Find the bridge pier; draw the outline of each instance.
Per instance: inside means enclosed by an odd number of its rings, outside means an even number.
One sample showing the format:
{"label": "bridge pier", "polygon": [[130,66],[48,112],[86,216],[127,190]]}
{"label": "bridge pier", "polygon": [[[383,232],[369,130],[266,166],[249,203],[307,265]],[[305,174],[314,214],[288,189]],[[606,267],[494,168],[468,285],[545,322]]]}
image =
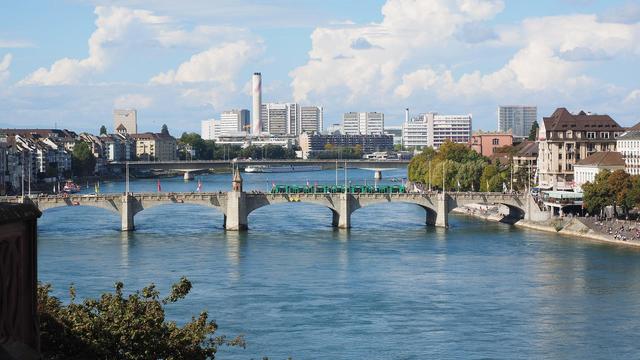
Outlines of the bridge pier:
{"label": "bridge pier", "polygon": [[227,199],[226,210],[224,216],[224,229],[230,231],[244,231],[248,229],[248,217],[246,203],[246,195],[244,192],[236,191],[227,192]]}
{"label": "bridge pier", "polygon": [[194,179],[194,177],[193,173],[189,171],[185,171],[183,178],[185,181],[189,181]]}
{"label": "bridge pier", "polygon": [[435,226],[438,227],[448,228],[448,211],[449,213],[448,198],[445,192],[437,195],[437,213],[436,217]]}
{"label": "bridge pier", "polygon": [[128,194],[122,195],[122,205],[120,210],[121,220],[121,231],[133,231],[135,228],[134,223],[134,219],[133,198]]}
{"label": "bridge pier", "polygon": [[333,211],[332,225],[341,229],[348,229],[351,227],[351,223],[350,218],[354,208],[353,203],[355,200],[352,195],[344,193],[339,195],[338,209]]}
{"label": "bridge pier", "polygon": [[374,179],[377,180],[381,180],[382,178],[382,171],[380,170],[375,170],[374,175]]}

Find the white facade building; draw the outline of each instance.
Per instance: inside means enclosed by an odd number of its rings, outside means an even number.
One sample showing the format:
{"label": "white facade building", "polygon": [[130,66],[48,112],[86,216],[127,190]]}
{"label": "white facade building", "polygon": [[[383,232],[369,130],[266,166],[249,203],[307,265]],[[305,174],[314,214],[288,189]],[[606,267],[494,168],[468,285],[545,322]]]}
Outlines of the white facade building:
{"label": "white facade building", "polygon": [[596,176],[600,171],[605,170],[613,171],[625,169],[625,162],[619,152],[608,151],[604,152],[597,152],[580,161],[573,166],[574,174],[575,190],[578,192],[582,192],[582,185],[588,182],[594,182]]}
{"label": "white facade building", "polygon": [[320,133],[323,129],[323,108],[319,106],[300,106],[300,123],[299,130],[298,134],[305,132],[316,132]]}
{"label": "white facade building", "polygon": [[511,132],[514,137],[522,137],[520,138],[528,137],[533,124],[537,119],[537,106],[532,106],[517,105],[515,106],[499,106],[498,111],[498,132]]}
{"label": "white facade building", "polygon": [[384,134],[384,114],[376,112],[349,112],[343,114],[343,132],[348,135],[356,135],[360,134],[364,135],[379,134]]}
{"label": "white facade building", "polygon": [[402,142],[404,147],[430,147],[437,148],[447,140],[458,143],[468,143],[472,134],[472,115],[442,115],[435,113],[426,113],[405,122],[403,126]]}
{"label": "white facade building", "polygon": [[221,112],[220,119],[220,134],[229,134],[241,132],[249,132],[250,128],[249,111],[244,109],[241,110],[236,109],[232,110]]}
{"label": "white facade building", "polygon": [[625,163],[625,171],[631,175],[640,175],[640,131],[635,129],[640,127],[639,125],[636,125],[617,139],[616,144],[617,151],[620,152]]}
{"label": "white facade building", "polygon": [[262,131],[274,135],[297,135],[299,127],[299,106],[295,103],[266,103],[261,106]]}
{"label": "white facade building", "polygon": [[204,140],[217,140],[221,133],[221,128],[220,121],[214,119],[205,120],[201,121],[201,138]]}

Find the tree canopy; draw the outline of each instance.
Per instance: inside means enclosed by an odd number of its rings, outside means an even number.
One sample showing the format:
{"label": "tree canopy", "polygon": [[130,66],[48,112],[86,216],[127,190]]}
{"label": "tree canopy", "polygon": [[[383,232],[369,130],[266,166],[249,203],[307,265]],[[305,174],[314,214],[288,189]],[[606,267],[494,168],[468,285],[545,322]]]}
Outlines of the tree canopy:
{"label": "tree canopy", "polygon": [[596,176],[593,182],[587,182],[582,186],[583,192],[583,201],[585,209],[590,213],[595,214],[602,214],[604,209],[608,206],[613,206],[614,213],[617,217],[617,208],[619,207],[623,210],[624,214],[628,216],[630,210],[640,203],[640,176],[632,176],[623,170],[618,170],[611,172],[608,170],[602,170]]}
{"label": "tree canopy", "polygon": [[537,132],[539,128],[538,122],[534,120],[534,121],[530,130],[530,132],[528,136],[528,140],[533,141],[535,141],[537,136]]}
{"label": "tree canopy", "polygon": [[96,161],[94,156],[88,143],[83,141],[78,141],[74,146],[72,154],[72,167],[74,175],[79,176],[86,176],[93,175],[95,169]]}
{"label": "tree canopy", "polygon": [[166,321],[164,306],[178,301],[186,297],[192,287],[191,281],[183,277],[172,286],[170,294],[162,299],[156,287],[152,284],[127,296],[123,294],[124,283],[116,282],[114,293],[105,293],[98,299],[87,299],[79,303],[75,301],[76,291],[72,286],[69,290],[71,302],[66,306],[57,298],[50,295],[51,285],[47,284],[38,286],[38,313],[40,321],[41,351],[44,359],[213,359],[220,345],[245,346],[244,338],[240,337],[228,339],[224,336],[215,336],[218,327],[214,320],[209,320],[208,312],[204,311],[182,326],[178,326],[175,321]]}
{"label": "tree canopy", "polygon": [[[408,171],[409,180],[429,185],[430,183],[432,189],[442,189],[443,184],[447,190],[474,191],[502,191],[503,183],[509,184],[510,178],[510,165],[490,164],[488,159],[470,148],[464,144],[445,141],[437,151],[432,148],[425,148],[422,153],[414,157],[409,164]],[[514,189],[522,189],[524,185],[519,186],[514,181]]]}
{"label": "tree canopy", "polygon": [[164,135],[170,135],[168,128],[166,124],[163,124],[161,128],[161,129],[160,133]]}
{"label": "tree canopy", "polygon": [[105,125],[103,125],[100,127],[99,134],[102,135],[107,135],[107,130]]}

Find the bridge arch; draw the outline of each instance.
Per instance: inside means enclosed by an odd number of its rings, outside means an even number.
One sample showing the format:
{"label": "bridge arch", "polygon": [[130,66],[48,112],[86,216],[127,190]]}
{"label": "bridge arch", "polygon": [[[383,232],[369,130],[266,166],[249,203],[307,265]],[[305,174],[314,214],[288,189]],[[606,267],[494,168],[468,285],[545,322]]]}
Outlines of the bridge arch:
{"label": "bridge arch", "polygon": [[[134,211],[136,228],[140,226],[145,231],[153,231],[154,224],[162,223],[170,225],[168,233],[180,232],[187,228],[191,228],[200,226],[207,228],[223,228],[223,223],[224,213],[220,207],[198,202],[184,202],[184,203],[178,202],[159,202],[155,203],[151,206],[139,207],[134,203],[133,207]],[[211,212],[206,210],[211,208]]]}
{"label": "bridge arch", "polygon": [[462,194],[454,194],[450,197],[449,210],[460,207],[473,204],[488,205],[501,205],[508,208],[508,212],[501,221],[507,223],[514,223],[525,217],[526,211],[526,197],[522,196],[515,196],[508,194],[484,194],[479,194],[470,195]]}
{"label": "bridge arch", "polygon": [[432,203],[430,199],[426,199],[421,197],[409,198],[399,200],[395,199],[391,200],[389,197],[381,196],[372,199],[368,198],[361,198],[356,201],[353,208],[351,210],[351,214],[360,209],[388,204],[408,204],[416,206],[423,209],[425,212],[425,224],[430,225],[435,225],[437,217],[437,204]]}
{"label": "bridge arch", "polygon": [[251,214],[251,212],[263,207],[276,204],[291,203],[297,204],[298,203],[302,203],[318,205],[326,207],[332,210],[332,212],[337,212],[339,205],[335,203],[334,204],[335,198],[331,196],[323,194],[314,194],[311,196],[306,196],[299,194],[290,194],[282,196],[273,196],[269,194],[247,194],[246,200],[246,208],[247,214]]}
{"label": "bridge arch", "polygon": [[33,201],[34,205],[36,205],[40,211],[44,211],[57,208],[74,207],[91,207],[104,209],[114,213],[119,214],[119,205],[114,201],[99,201],[95,202],[83,201],[77,201],[70,199],[63,199],[62,201],[50,202]]}
{"label": "bridge arch", "polygon": [[202,207],[213,208],[224,214],[223,207],[217,199],[214,201],[213,199],[208,201],[203,199],[194,200],[186,199],[174,199],[169,198],[161,200],[152,200],[141,198],[137,198],[133,200],[132,206],[133,214],[136,215],[146,210],[158,207],[174,205],[189,205]]}
{"label": "bridge arch", "polygon": [[[299,224],[303,221],[313,228],[328,226],[327,218],[331,219],[331,224],[338,227],[340,214],[336,209],[320,202],[306,201],[280,201],[263,204],[256,208],[252,208],[248,216],[252,219],[248,222],[253,227],[261,228],[265,225],[265,221],[271,224],[292,223]],[[306,226],[300,230],[308,231]],[[280,210],[287,209],[284,211]]]}

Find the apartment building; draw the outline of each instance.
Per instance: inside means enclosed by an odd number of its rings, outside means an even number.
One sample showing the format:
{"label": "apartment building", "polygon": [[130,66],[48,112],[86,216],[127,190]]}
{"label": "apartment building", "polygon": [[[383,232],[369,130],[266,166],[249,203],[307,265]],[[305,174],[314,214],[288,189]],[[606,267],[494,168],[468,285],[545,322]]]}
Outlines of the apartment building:
{"label": "apartment building", "polygon": [[356,135],[360,134],[364,135],[377,134],[384,134],[384,114],[377,112],[349,112],[343,114],[343,133],[350,135]]}
{"label": "apartment building", "polygon": [[565,108],[557,108],[550,117],[543,118],[539,128],[537,141],[539,145],[538,164],[538,176],[539,184],[542,188],[565,189],[574,189],[574,165],[581,160],[597,152],[616,151],[616,139],[626,130],[609,116],[593,114],[582,111],[576,114],[572,114]]}
{"label": "apartment building", "polygon": [[403,125],[403,145],[406,147],[412,147],[416,148],[429,147],[437,148],[447,140],[458,143],[463,143],[467,144],[471,141],[472,127],[472,115],[442,115],[435,113],[426,113],[405,121]]}
{"label": "apartment building", "polygon": [[169,135],[164,135],[160,133],[141,133],[139,134],[132,134],[131,137],[135,140],[136,146],[136,157],[141,160],[156,161],[166,161],[177,160],[177,142],[175,138]]}
{"label": "apartment building", "polygon": [[616,144],[617,151],[620,153],[625,163],[625,171],[632,175],[640,175],[640,123],[631,128],[617,139]]}

